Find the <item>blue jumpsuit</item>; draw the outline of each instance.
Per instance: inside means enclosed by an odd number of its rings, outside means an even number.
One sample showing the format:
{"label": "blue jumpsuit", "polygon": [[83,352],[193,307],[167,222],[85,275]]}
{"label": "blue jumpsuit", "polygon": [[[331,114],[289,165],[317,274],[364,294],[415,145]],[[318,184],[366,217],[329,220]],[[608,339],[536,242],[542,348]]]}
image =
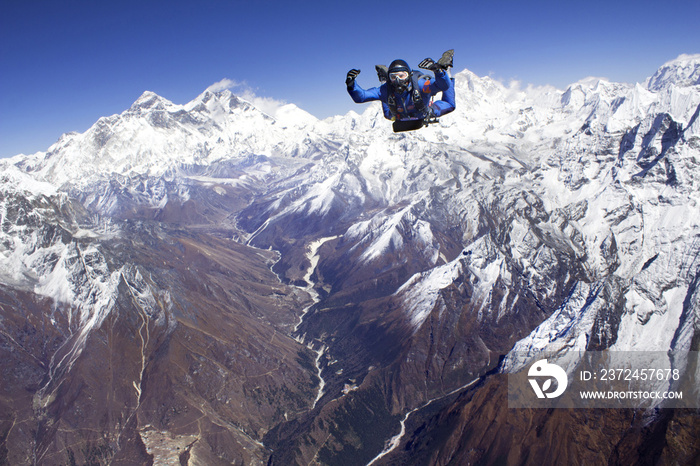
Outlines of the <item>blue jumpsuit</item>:
{"label": "blue jumpsuit", "polygon": [[[366,90],[360,87],[357,83],[353,83],[353,87],[347,90],[354,102],[361,103],[378,100],[382,102],[384,117],[393,120],[421,119],[427,116],[416,110],[410,91],[400,93],[394,92],[397,114],[393,116],[388,103],[390,86],[386,83]],[[455,97],[454,82],[450,79],[445,71],[436,71],[435,79],[431,81],[430,76],[425,75],[420,77],[418,82],[425,109],[430,105],[436,118],[455,110]],[[443,91],[442,99],[431,103],[431,97]]]}

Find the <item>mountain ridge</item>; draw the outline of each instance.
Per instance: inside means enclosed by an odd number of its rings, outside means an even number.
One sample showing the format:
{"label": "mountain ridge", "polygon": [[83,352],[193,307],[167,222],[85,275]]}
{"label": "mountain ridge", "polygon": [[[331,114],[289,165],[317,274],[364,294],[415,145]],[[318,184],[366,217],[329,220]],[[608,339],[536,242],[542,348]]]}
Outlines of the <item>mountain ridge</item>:
{"label": "mountain ridge", "polygon": [[[157,109],[177,116],[178,112],[186,112],[195,111],[199,117],[209,116],[214,122],[228,112],[237,116],[238,112],[232,112],[234,108],[242,107],[249,110],[255,107],[226,90],[217,92],[206,91],[184,105],[178,105],[150,91],[145,91],[121,116],[128,116],[145,105],[149,108],[155,105]],[[527,92],[516,88],[507,89],[502,84],[487,77],[480,78],[466,69],[456,75],[458,89],[470,91],[461,93],[461,104],[457,111],[460,117],[472,110],[483,113],[484,103],[489,101],[488,95],[493,94],[510,96],[511,100],[525,100]],[[658,93],[673,87],[692,87],[698,83],[682,77],[688,75],[692,77],[700,71],[700,55],[685,55],[668,62],[646,81],[656,81],[666,83],[655,85],[654,91]],[[561,103],[564,108],[576,94],[578,100],[573,106],[581,105],[580,99],[584,98],[588,88],[596,94],[601,94],[596,90],[601,84],[629,89],[631,85],[611,83],[601,78],[587,78],[570,86],[564,91],[545,86],[538,88],[528,87],[535,99],[543,99],[551,104],[563,92]],[[316,120],[315,126],[327,131],[330,127],[335,126],[332,121],[340,119],[343,124],[357,119],[353,111],[341,117],[333,117],[322,121]],[[37,153],[32,158],[37,159],[56,152],[55,144],[45,153]],[[283,106],[294,113],[299,113],[300,109],[292,104]],[[371,108],[362,112],[373,118],[377,108]],[[96,125],[100,125],[100,121],[112,121],[120,115],[101,118]],[[68,133],[59,139],[75,138],[76,133]],[[101,129],[93,127],[86,132],[99,133]],[[669,77],[661,81],[654,77],[662,74]],[[216,109],[207,108],[206,103],[212,103]],[[644,95],[635,99],[644,101]],[[205,128],[196,128],[201,132]]]}

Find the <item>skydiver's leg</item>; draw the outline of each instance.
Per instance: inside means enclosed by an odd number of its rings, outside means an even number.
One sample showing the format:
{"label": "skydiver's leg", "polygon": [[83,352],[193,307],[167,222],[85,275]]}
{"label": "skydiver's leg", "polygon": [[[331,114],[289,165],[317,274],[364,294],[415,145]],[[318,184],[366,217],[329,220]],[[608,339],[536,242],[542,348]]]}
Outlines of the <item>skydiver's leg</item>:
{"label": "skydiver's leg", "polygon": [[448,78],[447,80],[450,84],[447,89],[442,92],[441,99],[433,102],[432,104],[433,112],[436,117],[439,117],[448,113],[452,112],[456,107],[454,78]]}
{"label": "skydiver's leg", "polygon": [[451,49],[443,53],[443,54],[436,64],[432,59],[428,58],[422,61],[418,66],[433,71],[435,78],[435,85],[442,93],[441,99],[433,102],[431,105],[433,116],[438,117],[444,115],[453,111],[456,107],[455,94],[455,84],[454,79],[449,76],[448,72],[449,68],[453,66],[452,62],[453,60],[454,50]]}
{"label": "skydiver's leg", "polygon": [[452,86],[451,79],[447,71],[443,70],[434,71],[435,80],[435,84],[438,89],[442,91],[445,91]]}

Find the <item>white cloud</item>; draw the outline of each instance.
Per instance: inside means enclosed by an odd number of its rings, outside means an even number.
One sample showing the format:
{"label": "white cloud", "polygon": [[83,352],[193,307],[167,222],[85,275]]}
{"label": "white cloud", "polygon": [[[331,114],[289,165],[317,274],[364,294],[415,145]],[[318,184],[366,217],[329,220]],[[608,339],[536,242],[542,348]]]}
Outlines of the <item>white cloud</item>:
{"label": "white cloud", "polygon": [[231,89],[241,85],[242,83],[226,78],[223,79],[209,86],[206,90],[213,92],[219,92],[227,89]]}
{"label": "white cloud", "polygon": [[314,116],[285,101],[272,98],[258,96],[255,91],[247,82],[234,80],[226,78],[209,86],[207,90],[213,92],[219,92],[225,90],[229,90],[240,98],[248,102],[258,109],[286,125],[298,125],[311,124],[318,120]]}
{"label": "white cloud", "polygon": [[252,105],[271,116],[276,117],[278,111],[282,106],[286,105],[286,102],[267,97],[260,97],[256,95],[251,90],[247,89],[243,93],[238,95],[243,99],[249,101]]}
{"label": "white cloud", "polygon": [[213,92],[219,92],[225,90],[230,90],[239,97],[249,102],[255,107],[273,117],[276,117],[278,110],[282,107],[287,104],[287,102],[268,97],[261,97],[256,94],[254,89],[244,81],[239,81],[226,78],[209,86],[206,90]]}

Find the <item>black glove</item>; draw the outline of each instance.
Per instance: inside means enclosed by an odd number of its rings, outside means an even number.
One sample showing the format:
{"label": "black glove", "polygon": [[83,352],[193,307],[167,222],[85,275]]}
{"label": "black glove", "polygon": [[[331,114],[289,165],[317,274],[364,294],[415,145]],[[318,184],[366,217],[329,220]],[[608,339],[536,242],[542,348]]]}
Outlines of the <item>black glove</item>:
{"label": "black glove", "polygon": [[436,62],[432,58],[427,58],[420,62],[419,67],[421,68],[430,70],[434,72],[441,70],[446,70],[453,66],[454,49],[450,49],[442,54],[441,58]]}
{"label": "black glove", "polygon": [[434,60],[430,58],[426,58],[418,64],[419,68],[426,69],[433,71],[437,71],[441,69],[442,69],[438,64],[434,62]]}
{"label": "black glove", "polygon": [[350,88],[354,87],[355,78],[359,75],[361,71],[358,69],[351,69],[347,74],[345,83],[348,88]]}

